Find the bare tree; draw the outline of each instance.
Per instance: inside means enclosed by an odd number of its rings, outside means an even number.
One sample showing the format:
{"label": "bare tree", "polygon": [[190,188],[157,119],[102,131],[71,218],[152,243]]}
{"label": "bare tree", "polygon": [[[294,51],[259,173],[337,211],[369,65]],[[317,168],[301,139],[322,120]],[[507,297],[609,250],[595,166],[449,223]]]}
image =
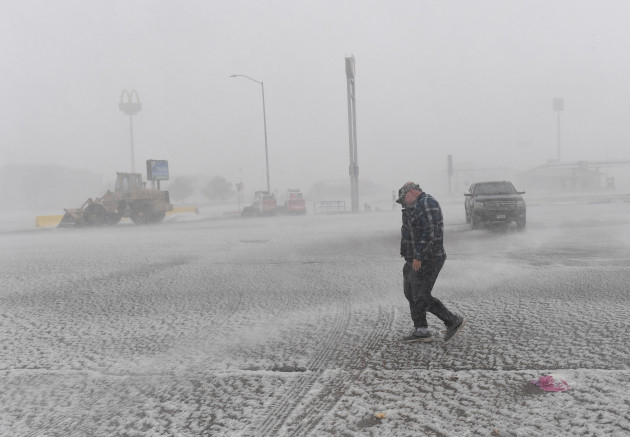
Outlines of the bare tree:
{"label": "bare tree", "polygon": [[171,197],[175,200],[183,200],[187,198],[193,194],[195,189],[195,178],[186,176],[175,178],[173,182],[169,184],[169,193]]}
{"label": "bare tree", "polygon": [[223,201],[229,198],[234,195],[234,191],[232,188],[232,183],[226,181],[224,177],[220,176],[216,176],[209,181],[201,190],[202,194],[212,201]]}

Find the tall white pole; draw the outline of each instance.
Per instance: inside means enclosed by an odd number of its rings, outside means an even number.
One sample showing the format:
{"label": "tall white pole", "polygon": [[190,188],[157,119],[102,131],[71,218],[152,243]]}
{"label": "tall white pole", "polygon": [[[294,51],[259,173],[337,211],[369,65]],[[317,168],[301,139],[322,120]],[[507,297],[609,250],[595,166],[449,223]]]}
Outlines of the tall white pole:
{"label": "tall white pole", "polygon": [[351,192],[352,212],[359,212],[358,178],[359,172],[357,150],[356,104],[355,83],[355,61],[354,56],[345,57],[346,65],[347,86],[348,106],[349,138],[349,150],[350,160],[349,171],[351,182]]}
{"label": "tall white pole", "polygon": [[554,98],[553,104],[553,108],[557,113],[557,159],[559,163],[561,160],[561,142],[560,119],[560,113],[564,108],[563,98]]}

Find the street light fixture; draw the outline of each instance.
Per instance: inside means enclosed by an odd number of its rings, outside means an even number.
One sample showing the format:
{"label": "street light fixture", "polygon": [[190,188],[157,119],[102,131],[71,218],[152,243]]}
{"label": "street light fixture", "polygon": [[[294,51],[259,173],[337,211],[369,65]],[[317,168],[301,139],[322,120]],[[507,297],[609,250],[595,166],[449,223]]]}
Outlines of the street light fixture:
{"label": "street light fixture", "polygon": [[262,91],[263,118],[264,126],[265,153],[266,163],[267,190],[271,194],[270,185],[269,174],[268,151],[267,137],[266,116],[265,103],[264,84],[262,81],[258,81],[248,76],[240,74],[234,74],[229,77],[235,78],[233,77],[243,77],[248,79],[261,85]]}

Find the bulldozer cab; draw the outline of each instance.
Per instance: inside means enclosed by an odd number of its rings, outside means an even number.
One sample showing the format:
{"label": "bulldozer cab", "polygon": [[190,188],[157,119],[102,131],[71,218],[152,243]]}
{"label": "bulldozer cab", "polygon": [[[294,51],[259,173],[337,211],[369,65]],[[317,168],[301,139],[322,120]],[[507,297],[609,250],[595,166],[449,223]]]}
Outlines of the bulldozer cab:
{"label": "bulldozer cab", "polygon": [[142,175],[139,173],[122,173],[118,172],[115,187],[115,192],[125,192],[138,190],[144,188],[144,184],[142,180]]}

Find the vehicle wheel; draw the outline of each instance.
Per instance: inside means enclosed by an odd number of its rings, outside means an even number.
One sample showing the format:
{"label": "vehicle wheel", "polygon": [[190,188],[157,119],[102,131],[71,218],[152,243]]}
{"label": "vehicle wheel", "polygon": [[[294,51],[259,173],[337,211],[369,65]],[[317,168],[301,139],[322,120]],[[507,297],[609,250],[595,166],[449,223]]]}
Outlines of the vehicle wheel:
{"label": "vehicle wheel", "polygon": [[106,219],[106,224],[109,225],[116,225],[121,219],[121,215],[117,213],[108,213]]}
{"label": "vehicle wheel", "polygon": [[164,212],[166,211],[159,211],[161,212],[156,212],[151,215],[150,219],[150,223],[158,223],[164,219],[166,213]]}
{"label": "vehicle wheel", "polygon": [[518,228],[523,229],[526,225],[526,218],[524,217],[516,220],[516,224]]}
{"label": "vehicle wheel", "polygon": [[471,225],[472,229],[478,229],[480,225],[480,220],[473,214],[472,214],[470,219],[471,221]]}
{"label": "vehicle wheel", "polygon": [[95,203],[86,207],[83,213],[83,220],[87,225],[92,226],[101,226],[105,224],[107,219],[107,212],[104,206],[100,204]]}
{"label": "vehicle wheel", "polygon": [[138,225],[150,223],[149,222],[151,216],[148,205],[143,203],[136,203],[132,205],[130,217],[133,222]]}

